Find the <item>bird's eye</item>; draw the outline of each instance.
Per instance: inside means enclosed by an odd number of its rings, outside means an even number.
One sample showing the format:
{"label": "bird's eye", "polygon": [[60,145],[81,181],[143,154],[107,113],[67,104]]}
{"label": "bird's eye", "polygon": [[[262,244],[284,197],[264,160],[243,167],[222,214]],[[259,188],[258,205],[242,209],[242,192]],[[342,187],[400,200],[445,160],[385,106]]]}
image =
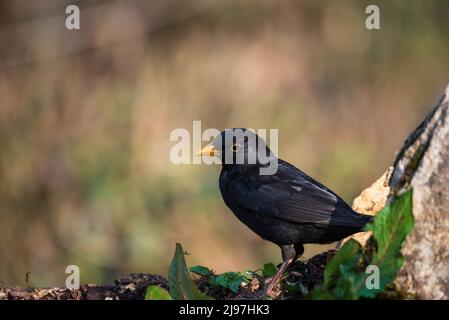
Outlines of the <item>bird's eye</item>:
{"label": "bird's eye", "polygon": [[234,152],[238,152],[241,146],[239,145],[241,144],[234,144],[231,146],[231,150]]}

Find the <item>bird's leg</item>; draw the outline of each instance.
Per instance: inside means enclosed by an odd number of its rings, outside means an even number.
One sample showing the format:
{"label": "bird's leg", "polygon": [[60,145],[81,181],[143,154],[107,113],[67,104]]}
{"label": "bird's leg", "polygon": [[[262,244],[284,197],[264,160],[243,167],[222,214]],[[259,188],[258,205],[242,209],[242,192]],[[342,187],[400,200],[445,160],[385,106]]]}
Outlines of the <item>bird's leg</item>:
{"label": "bird's leg", "polygon": [[[267,295],[272,297],[273,295],[273,291],[274,287],[279,281],[285,272],[291,264],[291,263],[295,261],[297,257],[297,254],[294,246],[292,245],[282,245],[281,247],[282,257],[284,262],[282,264],[279,268],[278,270],[271,280],[267,288]],[[302,250],[300,254],[302,254],[303,250]]]}
{"label": "bird's leg", "polygon": [[296,255],[295,260],[295,261],[299,259],[302,255],[304,252],[304,246],[301,244],[296,244],[294,247]]}

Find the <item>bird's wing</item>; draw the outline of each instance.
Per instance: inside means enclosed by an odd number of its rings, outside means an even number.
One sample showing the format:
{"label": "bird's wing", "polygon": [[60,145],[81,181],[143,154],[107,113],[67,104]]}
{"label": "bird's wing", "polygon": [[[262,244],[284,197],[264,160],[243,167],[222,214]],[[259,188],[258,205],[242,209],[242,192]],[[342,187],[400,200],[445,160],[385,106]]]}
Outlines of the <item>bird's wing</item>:
{"label": "bird's wing", "polygon": [[341,199],[336,194],[326,187],[308,176],[288,163],[281,162],[276,174],[272,176],[259,176],[256,182],[251,183],[240,181],[233,181],[231,185],[227,187],[225,191],[229,197],[241,207],[248,209],[261,214],[274,216],[280,219],[298,223],[310,223],[320,225],[331,225],[350,227],[360,227],[364,225],[365,221],[364,217],[357,214]]}

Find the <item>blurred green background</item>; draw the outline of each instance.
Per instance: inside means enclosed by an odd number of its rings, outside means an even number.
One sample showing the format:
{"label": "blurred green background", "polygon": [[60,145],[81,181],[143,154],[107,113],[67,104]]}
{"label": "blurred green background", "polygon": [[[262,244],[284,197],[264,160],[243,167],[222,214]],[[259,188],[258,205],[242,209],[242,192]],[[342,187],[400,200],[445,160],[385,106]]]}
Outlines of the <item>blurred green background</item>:
{"label": "blurred green background", "polygon": [[[276,246],[260,239],[239,222],[225,206],[218,190],[219,166],[174,165],[169,161],[170,133],[175,128],[192,129],[192,120],[201,120],[204,128],[248,127],[279,129],[279,155],[329,186],[349,202],[383,173],[408,133],[418,124],[434,104],[449,80],[449,1],[236,1],[232,0],[74,1],[81,9],[81,31],[65,30],[65,7],[73,1],[50,0],[0,2],[0,284],[25,286],[25,272],[30,271],[30,286],[64,285],[66,265],[73,264],[80,266],[82,282],[109,282],[118,276],[133,271],[165,274],[177,241],[190,251],[189,264],[204,264],[217,272],[257,268],[267,261],[280,262],[280,252]],[[377,3],[381,14],[381,30],[370,31],[365,28],[365,7]],[[324,247],[308,246],[306,257]]]}

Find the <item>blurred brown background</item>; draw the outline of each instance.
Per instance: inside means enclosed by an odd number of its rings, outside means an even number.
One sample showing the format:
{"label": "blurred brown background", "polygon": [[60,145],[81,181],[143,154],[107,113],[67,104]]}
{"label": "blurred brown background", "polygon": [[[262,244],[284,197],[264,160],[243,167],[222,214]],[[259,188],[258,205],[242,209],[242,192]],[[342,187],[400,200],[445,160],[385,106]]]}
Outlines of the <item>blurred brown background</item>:
{"label": "blurred brown background", "polygon": [[[189,264],[204,264],[217,271],[256,269],[267,261],[280,262],[279,248],[258,238],[237,220],[223,204],[218,188],[219,166],[175,165],[169,161],[169,133],[176,128],[191,129],[193,120],[201,120],[204,128],[248,127],[279,129],[280,156],[331,187],[349,202],[364,188],[380,176],[391,162],[395,151],[436,101],[449,79],[449,43],[448,39],[449,1],[238,1],[230,0],[200,1],[167,0],[147,1],[102,1],[21,0],[0,2],[0,284],[23,285],[26,271],[31,271],[30,286],[64,285],[66,265],[75,264],[81,268],[81,282],[108,282],[120,275],[131,272],[165,273],[177,241],[190,251]],[[73,2],[81,7],[81,31],[65,30],[65,6]],[[370,4],[380,5],[381,30],[370,31],[365,28],[365,7]],[[308,247],[306,257],[322,247]]]}

